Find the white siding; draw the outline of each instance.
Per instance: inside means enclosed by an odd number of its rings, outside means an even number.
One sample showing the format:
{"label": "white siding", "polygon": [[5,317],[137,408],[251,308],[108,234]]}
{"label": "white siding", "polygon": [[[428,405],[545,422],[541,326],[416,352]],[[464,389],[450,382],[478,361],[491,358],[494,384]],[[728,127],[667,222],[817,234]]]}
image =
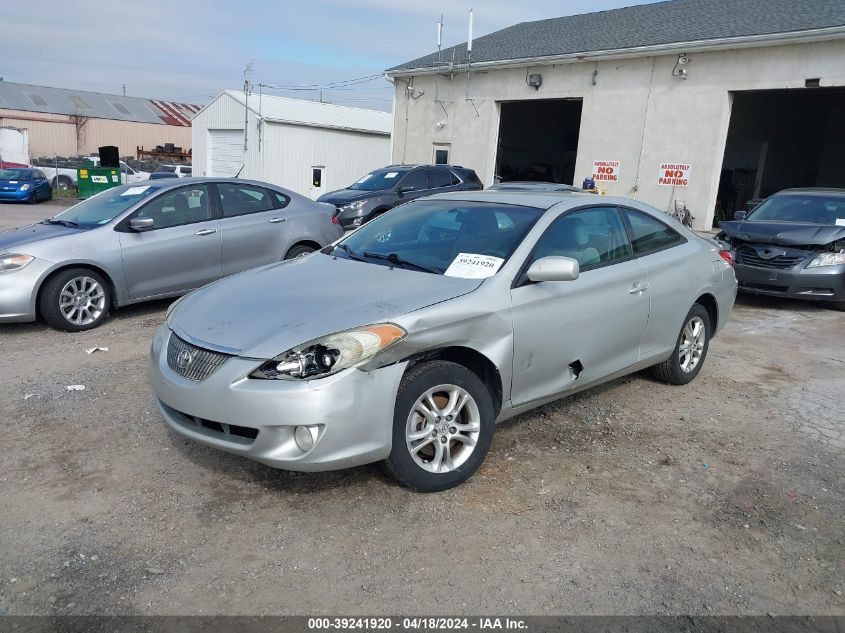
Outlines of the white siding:
{"label": "white siding", "polygon": [[[373,169],[389,164],[390,152],[390,138],[385,136],[273,123],[265,125],[265,137],[262,148],[263,179],[313,198],[323,193],[348,186]],[[323,167],[323,186],[320,191],[314,191],[311,186],[311,169],[315,166]]]}
{"label": "white siding", "polygon": [[[390,137],[384,135],[323,128],[313,126],[265,122],[259,139],[258,118],[249,110],[247,148],[245,165],[240,177],[270,182],[312,198],[322,193],[347,186],[372,169],[389,164],[390,158]],[[211,134],[224,130],[243,132],[245,109],[243,104],[223,93],[192,120],[193,162],[196,176],[209,175],[209,141]],[[315,166],[323,167],[323,187],[316,193],[311,186],[311,168]]]}

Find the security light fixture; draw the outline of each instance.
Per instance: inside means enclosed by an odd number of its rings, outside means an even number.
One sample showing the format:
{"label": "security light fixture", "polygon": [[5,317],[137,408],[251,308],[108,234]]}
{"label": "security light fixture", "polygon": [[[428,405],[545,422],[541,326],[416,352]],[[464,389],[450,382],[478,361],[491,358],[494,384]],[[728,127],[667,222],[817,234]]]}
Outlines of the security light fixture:
{"label": "security light fixture", "polygon": [[538,91],[542,84],[542,75],[538,73],[534,74],[529,74],[527,84],[532,87]]}

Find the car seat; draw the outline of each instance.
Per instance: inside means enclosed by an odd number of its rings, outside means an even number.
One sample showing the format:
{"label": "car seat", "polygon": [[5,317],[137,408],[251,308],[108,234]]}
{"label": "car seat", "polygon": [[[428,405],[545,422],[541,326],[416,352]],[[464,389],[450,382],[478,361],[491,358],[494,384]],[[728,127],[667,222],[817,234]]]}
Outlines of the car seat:
{"label": "car seat", "polygon": [[579,266],[583,267],[599,263],[600,259],[599,251],[590,245],[590,236],[585,223],[582,218],[572,217],[565,217],[552,225],[549,232],[543,238],[540,246],[535,253],[535,260],[547,256],[561,256],[573,258],[579,262]]}

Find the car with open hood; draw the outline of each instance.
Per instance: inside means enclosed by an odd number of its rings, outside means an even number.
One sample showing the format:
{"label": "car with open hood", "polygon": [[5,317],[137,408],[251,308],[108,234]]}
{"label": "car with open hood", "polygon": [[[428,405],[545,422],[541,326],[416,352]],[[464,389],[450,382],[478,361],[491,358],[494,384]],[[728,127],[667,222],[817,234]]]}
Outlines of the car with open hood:
{"label": "car with open hood", "polygon": [[195,178],[147,181],[119,186],[95,195],[42,222],[0,233],[0,322],[29,322],[40,316],[54,327],[71,331],[87,330],[103,323],[111,309],[143,301],[176,296],[230,274],[310,252],[335,241],[343,233],[331,220],[333,208],[270,184],[236,179]]}
{"label": "car with open hood", "polygon": [[172,306],[151,345],[149,376],[160,413],[176,432],[195,441],[276,467],[296,471],[330,470],[381,461],[401,483],[421,491],[443,490],[460,484],[479,468],[490,446],[494,424],[545,403],[650,366],[661,380],[678,385],[692,381],[702,368],[711,338],[728,321],[737,287],[727,254],[655,209],[636,201],[578,193],[501,191],[442,194],[413,201],[389,211],[319,252],[238,274],[190,293]]}
{"label": "car with open hood", "polygon": [[824,301],[837,310],[845,310],[845,189],[806,188],[785,190],[772,195],[749,212],[737,211],[732,221],[724,221],[719,224],[721,231],[715,238],[730,248],[735,261],[735,268],[740,290],[758,294],[814,301]]}

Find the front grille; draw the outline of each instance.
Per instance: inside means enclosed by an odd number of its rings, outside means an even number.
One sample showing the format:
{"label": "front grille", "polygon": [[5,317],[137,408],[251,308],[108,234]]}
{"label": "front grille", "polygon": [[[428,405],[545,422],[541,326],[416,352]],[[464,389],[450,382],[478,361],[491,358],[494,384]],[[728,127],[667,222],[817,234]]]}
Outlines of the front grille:
{"label": "front grille", "polygon": [[807,255],[801,254],[780,255],[770,259],[766,259],[758,255],[757,251],[754,247],[746,245],[741,245],[736,249],[737,263],[750,266],[765,268],[788,269],[793,267],[804,259]]}
{"label": "front grille", "polygon": [[197,347],[181,339],[172,332],[168,342],[167,357],[168,366],[179,375],[193,381],[200,381],[204,380],[228,359],[228,355]]}

